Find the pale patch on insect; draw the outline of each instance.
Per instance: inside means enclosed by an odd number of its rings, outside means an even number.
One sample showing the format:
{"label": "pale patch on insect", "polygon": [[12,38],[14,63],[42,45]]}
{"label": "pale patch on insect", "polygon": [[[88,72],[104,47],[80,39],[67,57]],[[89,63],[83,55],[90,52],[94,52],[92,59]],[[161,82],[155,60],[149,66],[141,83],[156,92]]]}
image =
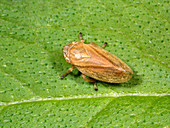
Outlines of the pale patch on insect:
{"label": "pale patch on insect", "polygon": [[70,63],[71,62],[70,57],[70,53],[71,49],[75,47],[79,42],[75,41],[70,44],[72,45],[67,44],[69,45],[64,46],[63,50],[63,54],[66,60],[66,61]]}
{"label": "pale patch on insect", "polygon": [[79,54],[75,54],[75,58],[77,59],[81,59],[83,57]]}
{"label": "pale patch on insect", "polygon": [[127,71],[121,68],[116,68],[119,70],[124,71],[122,72],[127,72]]}

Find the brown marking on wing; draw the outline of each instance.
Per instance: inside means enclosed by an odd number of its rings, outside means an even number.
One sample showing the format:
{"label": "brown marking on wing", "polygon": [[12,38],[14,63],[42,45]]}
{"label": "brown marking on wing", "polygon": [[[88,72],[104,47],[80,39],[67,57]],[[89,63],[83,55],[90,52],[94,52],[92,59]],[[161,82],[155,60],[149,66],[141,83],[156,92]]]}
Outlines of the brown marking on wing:
{"label": "brown marking on wing", "polygon": [[97,80],[106,82],[111,83],[120,83],[125,82],[131,79],[131,77],[132,77],[130,73],[115,69],[116,68],[105,68],[97,67],[99,68],[95,67],[97,68],[89,67],[80,67],[76,66],[77,69],[82,73]]}
{"label": "brown marking on wing", "polygon": [[90,43],[89,45],[94,49],[105,58],[107,58],[107,60],[109,60],[113,65],[117,66],[118,69],[123,69],[128,72],[132,74],[133,74],[133,72],[131,68],[125,63],[120,59],[114,55],[109,52],[105,50],[101,47],[97,45],[94,43]]}

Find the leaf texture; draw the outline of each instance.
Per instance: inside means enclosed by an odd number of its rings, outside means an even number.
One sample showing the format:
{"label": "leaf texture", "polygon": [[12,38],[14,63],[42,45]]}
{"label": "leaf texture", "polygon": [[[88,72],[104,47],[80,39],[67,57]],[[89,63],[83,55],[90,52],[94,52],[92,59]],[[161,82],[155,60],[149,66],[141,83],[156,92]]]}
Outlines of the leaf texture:
{"label": "leaf texture", "polygon": [[[163,0],[155,0],[151,1],[145,0],[140,1],[134,0],[129,0],[113,1],[109,0],[103,1],[93,0],[75,1],[69,0],[65,1],[57,0],[22,1],[18,0],[12,1],[1,0],[0,3],[0,95],[0,127],[73,127],[88,127],[92,128],[107,127],[142,127],[170,127],[169,97],[170,81],[169,74],[170,70],[169,65],[170,61],[169,56],[169,32],[170,26],[169,1]],[[79,41],[78,33],[82,32],[86,43],[94,42],[101,47],[105,41],[109,44],[105,49],[118,57],[130,66],[134,72],[133,78],[129,82],[118,84],[110,84],[102,82],[97,82],[99,90],[97,92],[93,90],[93,84],[83,80],[77,70],[75,70],[61,81],[60,76],[67,71],[70,66],[63,57],[62,48],[67,44],[73,41]]]}

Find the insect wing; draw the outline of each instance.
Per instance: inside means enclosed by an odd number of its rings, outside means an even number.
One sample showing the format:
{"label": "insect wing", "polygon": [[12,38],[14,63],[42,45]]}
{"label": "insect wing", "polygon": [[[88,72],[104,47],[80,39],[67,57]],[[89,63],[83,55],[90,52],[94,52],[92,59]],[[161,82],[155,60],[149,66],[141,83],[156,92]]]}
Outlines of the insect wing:
{"label": "insect wing", "polygon": [[72,54],[70,54],[71,60],[71,64],[76,65],[74,66],[89,67],[111,67],[113,66],[111,62],[106,58],[99,53],[89,44],[80,43],[80,44],[76,46],[76,47],[72,49],[70,53]]}
{"label": "insect wing", "polygon": [[120,70],[125,70],[125,71],[130,73],[133,74],[133,72],[131,68],[125,63],[120,59],[114,55],[109,52],[105,50],[99,46],[92,42],[92,43],[89,44],[94,50],[105,58],[112,63],[112,68],[114,65],[114,68],[116,68]]}
{"label": "insect wing", "polygon": [[76,66],[79,71],[88,76],[101,81],[113,83],[119,83],[127,81],[131,78],[131,74],[133,74],[133,72],[129,67],[128,65],[127,65],[121,60],[117,57],[110,53],[94,43],[87,44],[81,43],[78,45],[73,50],[72,48],[71,55],[72,64]]}

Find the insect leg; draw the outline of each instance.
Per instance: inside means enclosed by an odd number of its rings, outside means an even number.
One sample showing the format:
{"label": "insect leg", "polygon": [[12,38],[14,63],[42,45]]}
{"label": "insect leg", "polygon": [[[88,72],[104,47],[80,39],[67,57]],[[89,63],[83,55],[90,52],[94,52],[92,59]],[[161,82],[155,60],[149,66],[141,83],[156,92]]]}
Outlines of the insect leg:
{"label": "insect leg", "polygon": [[62,79],[68,74],[76,67],[72,66],[71,66],[66,73],[63,74],[60,78]]}
{"label": "insect leg", "polygon": [[88,78],[86,78],[86,75],[82,74],[82,78],[86,81],[95,83],[94,84],[94,88],[96,92],[98,89],[97,87],[96,80]]}
{"label": "insect leg", "polygon": [[79,36],[79,37],[82,43],[84,42],[84,40],[82,36],[82,33],[80,31]]}
{"label": "insect leg", "polygon": [[105,42],[102,47],[102,48],[106,48],[104,47],[109,43]]}

